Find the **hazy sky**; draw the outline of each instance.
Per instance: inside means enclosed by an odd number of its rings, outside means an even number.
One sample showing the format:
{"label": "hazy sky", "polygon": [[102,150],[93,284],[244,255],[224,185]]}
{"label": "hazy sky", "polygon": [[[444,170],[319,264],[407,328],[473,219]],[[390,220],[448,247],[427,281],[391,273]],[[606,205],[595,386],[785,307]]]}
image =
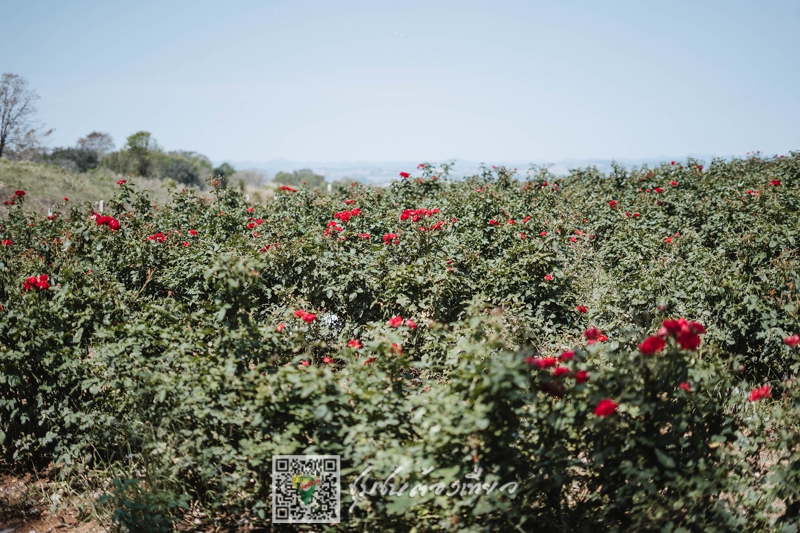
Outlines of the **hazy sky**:
{"label": "hazy sky", "polygon": [[754,149],[769,154],[800,150],[800,1],[506,1],[235,1],[73,1],[0,0],[0,72],[20,73],[41,96],[38,118],[57,130],[50,145],[73,145],[78,137],[95,130],[111,132],[119,147],[136,130],[150,130],[164,148],[196,150],[216,160],[386,161],[391,160],[555,161],[567,158],[639,158],[693,154],[740,155]]}

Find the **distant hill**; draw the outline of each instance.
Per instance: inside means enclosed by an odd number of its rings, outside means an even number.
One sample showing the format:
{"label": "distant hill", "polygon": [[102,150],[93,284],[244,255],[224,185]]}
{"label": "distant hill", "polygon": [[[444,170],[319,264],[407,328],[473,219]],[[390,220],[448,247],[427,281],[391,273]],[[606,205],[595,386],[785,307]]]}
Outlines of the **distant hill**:
{"label": "distant hill", "polygon": [[[95,170],[88,173],[74,173],[55,166],[24,161],[16,162],[0,158],[0,199],[7,202],[17,189],[26,191],[25,207],[44,214],[56,203],[63,203],[66,196],[71,203],[95,202],[111,199],[117,188],[116,181],[122,177],[106,170]],[[150,190],[156,202],[163,203],[169,195],[166,182],[154,179],[135,178],[131,180],[140,189]],[[0,217],[5,215],[6,208],[0,204]]]}

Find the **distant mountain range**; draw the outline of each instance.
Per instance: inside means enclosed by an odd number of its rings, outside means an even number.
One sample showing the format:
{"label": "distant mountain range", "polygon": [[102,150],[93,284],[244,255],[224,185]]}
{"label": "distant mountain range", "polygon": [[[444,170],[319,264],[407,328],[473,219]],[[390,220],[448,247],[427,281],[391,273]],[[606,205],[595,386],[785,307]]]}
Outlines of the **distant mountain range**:
{"label": "distant mountain range", "polygon": [[[422,161],[350,162],[308,162],[279,159],[274,159],[267,161],[229,161],[237,170],[256,169],[264,173],[267,180],[271,180],[278,171],[290,172],[301,169],[311,169],[317,174],[324,175],[327,181],[352,180],[375,185],[385,185],[398,178],[399,173],[404,171],[415,175],[417,164]],[[520,162],[498,161],[486,162],[485,166],[493,165],[514,168],[522,175],[532,166],[549,165],[552,173],[558,175],[566,175],[572,169],[596,166],[602,173],[611,170],[613,159],[571,159],[555,162]],[[447,162],[455,162],[449,175],[455,179],[480,173],[481,162],[459,160],[429,162],[435,165]],[[674,160],[685,161],[687,157],[666,157],[635,159],[619,159],[615,161],[626,167],[640,167],[646,164],[651,168],[662,163]],[[710,155],[691,155],[692,158],[708,163],[716,156]],[[730,159],[734,156],[723,156],[722,159]],[[215,166],[223,161],[214,161]]]}

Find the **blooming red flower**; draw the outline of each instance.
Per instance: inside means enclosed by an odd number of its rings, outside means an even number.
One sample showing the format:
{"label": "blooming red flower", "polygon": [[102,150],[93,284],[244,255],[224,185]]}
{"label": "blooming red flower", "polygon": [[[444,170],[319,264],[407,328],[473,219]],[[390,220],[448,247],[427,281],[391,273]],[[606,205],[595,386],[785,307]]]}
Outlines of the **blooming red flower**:
{"label": "blooming red flower", "polygon": [[297,189],[296,188],[284,185],[282,185],[279,189],[279,190],[293,193],[297,191]]}
{"label": "blooming red flower", "polygon": [[785,344],[792,348],[797,348],[800,343],[800,335],[796,334],[792,335],[784,338],[784,340]]}
{"label": "blooming red flower", "polygon": [[184,247],[189,247],[190,245],[190,243],[186,241],[185,241],[180,244]]}
{"label": "blooming red flower", "polygon": [[327,356],[325,356],[322,361],[327,364],[333,363],[334,361],[333,359]]}
{"label": "blooming red flower", "polygon": [[348,347],[355,349],[359,349],[363,346],[362,345],[358,339],[355,339],[348,341]]}
{"label": "blooming red flower", "polygon": [[387,321],[387,325],[391,327],[396,327],[394,328],[400,327],[403,323],[403,318],[399,316],[395,316],[393,317]]}
{"label": "blooming red flower", "polygon": [[529,215],[525,217],[522,221],[523,224],[528,222],[531,218],[531,216]]}
{"label": "blooming red flower", "polygon": [[557,362],[554,357],[537,358],[530,356],[526,358],[525,362],[530,365],[536,365],[539,369],[543,369],[551,367],[556,366]]}
{"label": "blooming red flower", "polygon": [[675,165],[677,163],[675,161],[671,161],[671,165]]}
{"label": "blooming red flower", "polygon": [[558,358],[558,361],[562,362],[571,360],[573,359],[575,355],[574,351],[568,350],[570,351],[565,351],[560,354]]}
{"label": "blooming red flower", "polygon": [[358,237],[364,239],[368,239],[370,238],[370,234],[368,233],[359,233]]}
{"label": "blooming red flower", "polygon": [[658,193],[662,193],[663,191],[663,189],[659,187],[656,187],[654,190],[654,192]]}
{"label": "blooming red flower", "polygon": [[576,308],[577,311],[585,314],[586,313],[588,312],[588,308],[582,305],[578,305]]}
{"label": "blooming red flower", "polygon": [[366,360],[365,360],[363,364],[366,365],[371,363],[375,361],[376,359],[375,357],[371,357]]}
{"label": "blooming red flower", "polygon": [[13,244],[13,242],[9,239],[5,239],[2,241],[2,245],[5,246],[12,246]]}
{"label": "blooming red flower", "polygon": [[249,222],[251,223],[248,223],[246,227],[247,227],[248,231],[250,229],[252,229],[257,225],[253,222]]}
{"label": "blooming red flower", "polygon": [[49,279],[49,275],[44,274],[37,276],[33,276],[26,279],[23,284],[23,291],[28,291],[34,288],[41,290],[46,290],[50,288]]}
{"label": "blooming red flower", "polygon": [[384,245],[395,244],[399,244],[399,239],[398,234],[394,233],[386,233],[383,237],[383,241]]}
{"label": "blooming red flower", "polygon": [[595,327],[591,327],[584,332],[584,336],[586,339],[588,344],[593,344],[597,342],[604,342],[607,338],[600,330]]}
{"label": "blooming red flower", "polygon": [[777,180],[772,180],[770,183],[771,186],[779,186],[781,185],[781,181],[776,179]]}
{"label": "blooming red flower", "polygon": [[253,213],[254,212],[254,208],[253,207],[249,207],[245,210],[249,213]]}
{"label": "blooming red flower", "polygon": [[700,322],[690,322],[683,318],[676,320],[666,320],[662,322],[662,328],[659,329],[658,335],[664,337],[668,335],[674,337],[682,349],[693,351],[697,349],[701,342],[699,335],[707,332]]}
{"label": "blooming red flower", "polygon": [[495,219],[491,219],[489,222],[490,227],[491,226],[498,225],[498,223]]}
{"label": "blooming red flower", "polygon": [[643,355],[652,355],[662,350],[666,344],[664,338],[657,336],[650,336],[637,346]]}
{"label": "blooming red flower", "polygon": [[543,279],[546,281],[550,281],[554,279],[553,278],[552,274],[549,274],[549,273],[545,275]]}
{"label": "blooming red flower", "polygon": [[582,383],[587,382],[590,376],[587,370],[581,370],[575,374],[575,378],[577,383]]}
{"label": "blooming red flower", "polygon": [[404,179],[406,179],[410,177],[410,174],[406,172],[400,172],[399,175]]}
{"label": "blooming red flower", "polygon": [[282,333],[285,328],[285,324],[283,323],[279,323],[276,328],[276,331],[280,333],[281,331]]}
{"label": "blooming red flower", "polygon": [[515,222],[514,219],[509,219],[508,222],[508,224],[512,225],[516,223]]}
{"label": "blooming red flower", "polygon": [[684,391],[690,392],[691,390],[691,386],[689,383],[685,382],[681,382],[679,385],[679,389],[686,390]]}
{"label": "blooming red flower", "polygon": [[570,237],[570,242],[575,243],[577,242],[577,238],[573,236],[574,237]]}
{"label": "blooming red flower", "polygon": [[423,163],[421,163],[417,165],[417,169],[420,169],[425,167],[425,164]]}
{"label": "blooming red flower", "polygon": [[667,243],[671,243],[673,239],[672,237],[667,237],[665,241]]}
{"label": "blooming red flower", "polygon": [[148,240],[155,241],[160,243],[165,241],[166,237],[163,233],[159,232],[159,233],[154,234],[147,237],[146,240]]}
{"label": "blooming red flower", "polygon": [[128,181],[125,179],[121,179],[123,180],[116,181],[117,185],[123,185]]}
{"label": "blooming red flower", "polygon": [[561,376],[570,374],[570,372],[569,368],[565,367],[561,366],[563,367],[557,367],[555,368],[553,373],[554,377],[561,377]]}
{"label": "blooming red flower", "polygon": [[405,322],[405,325],[411,329],[415,329],[417,328],[417,324],[411,319],[407,319]]}
{"label": "blooming red flower", "polygon": [[300,318],[307,313],[303,310],[301,309],[299,309],[294,312],[294,316]]}
{"label": "blooming red flower", "polygon": [[311,363],[307,360],[304,360],[299,363],[303,366],[309,366],[310,364]]}
{"label": "blooming red flower", "polygon": [[749,401],[752,402],[758,401],[767,398],[771,397],[771,388],[769,384],[765,384],[764,386],[756,388],[752,390],[749,396]]}
{"label": "blooming red flower", "polygon": [[617,205],[619,203],[615,200],[611,200],[608,205],[611,207],[613,207]]}
{"label": "blooming red flower", "polygon": [[607,417],[611,415],[617,410],[618,404],[610,399],[601,399],[594,411],[594,414],[601,417]]}
{"label": "blooming red flower", "polygon": [[69,201],[69,198],[68,197],[64,197],[63,199],[65,202]]}
{"label": "blooming red flower", "polygon": [[543,231],[539,233],[540,238],[541,237],[545,237],[547,235],[547,231]]}
{"label": "blooming red flower", "polygon": [[191,236],[195,236],[197,235],[197,231],[193,229],[191,229],[190,228],[189,233]]}
{"label": "blooming red flower", "polygon": [[677,186],[678,184],[675,180],[669,182],[671,186]]}
{"label": "blooming red flower", "polygon": [[301,318],[304,322],[309,323],[313,322],[316,318],[316,315],[312,313],[305,313]]}

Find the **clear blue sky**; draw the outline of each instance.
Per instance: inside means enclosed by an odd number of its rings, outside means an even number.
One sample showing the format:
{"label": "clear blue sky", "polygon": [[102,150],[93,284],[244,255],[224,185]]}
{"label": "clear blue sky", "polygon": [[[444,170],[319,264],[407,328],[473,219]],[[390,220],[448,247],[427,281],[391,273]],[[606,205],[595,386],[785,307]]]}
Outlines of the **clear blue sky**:
{"label": "clear blue sky", "polygon": [[489,1],[201,1],[74,1],[0,0],[0,72],[19,73],[40,93],[39,119],[57,130],[50,145],[73,145],[78,137],[95,130],[111,132],[119,147],[136,130],[150,130],[164,148],[196,150],[216,160],[387,161],[408,160],[555,161],[567,158],[640,158],[694,154],[741,155],[752,149],[769,154],[800,150],[800,1]]}

